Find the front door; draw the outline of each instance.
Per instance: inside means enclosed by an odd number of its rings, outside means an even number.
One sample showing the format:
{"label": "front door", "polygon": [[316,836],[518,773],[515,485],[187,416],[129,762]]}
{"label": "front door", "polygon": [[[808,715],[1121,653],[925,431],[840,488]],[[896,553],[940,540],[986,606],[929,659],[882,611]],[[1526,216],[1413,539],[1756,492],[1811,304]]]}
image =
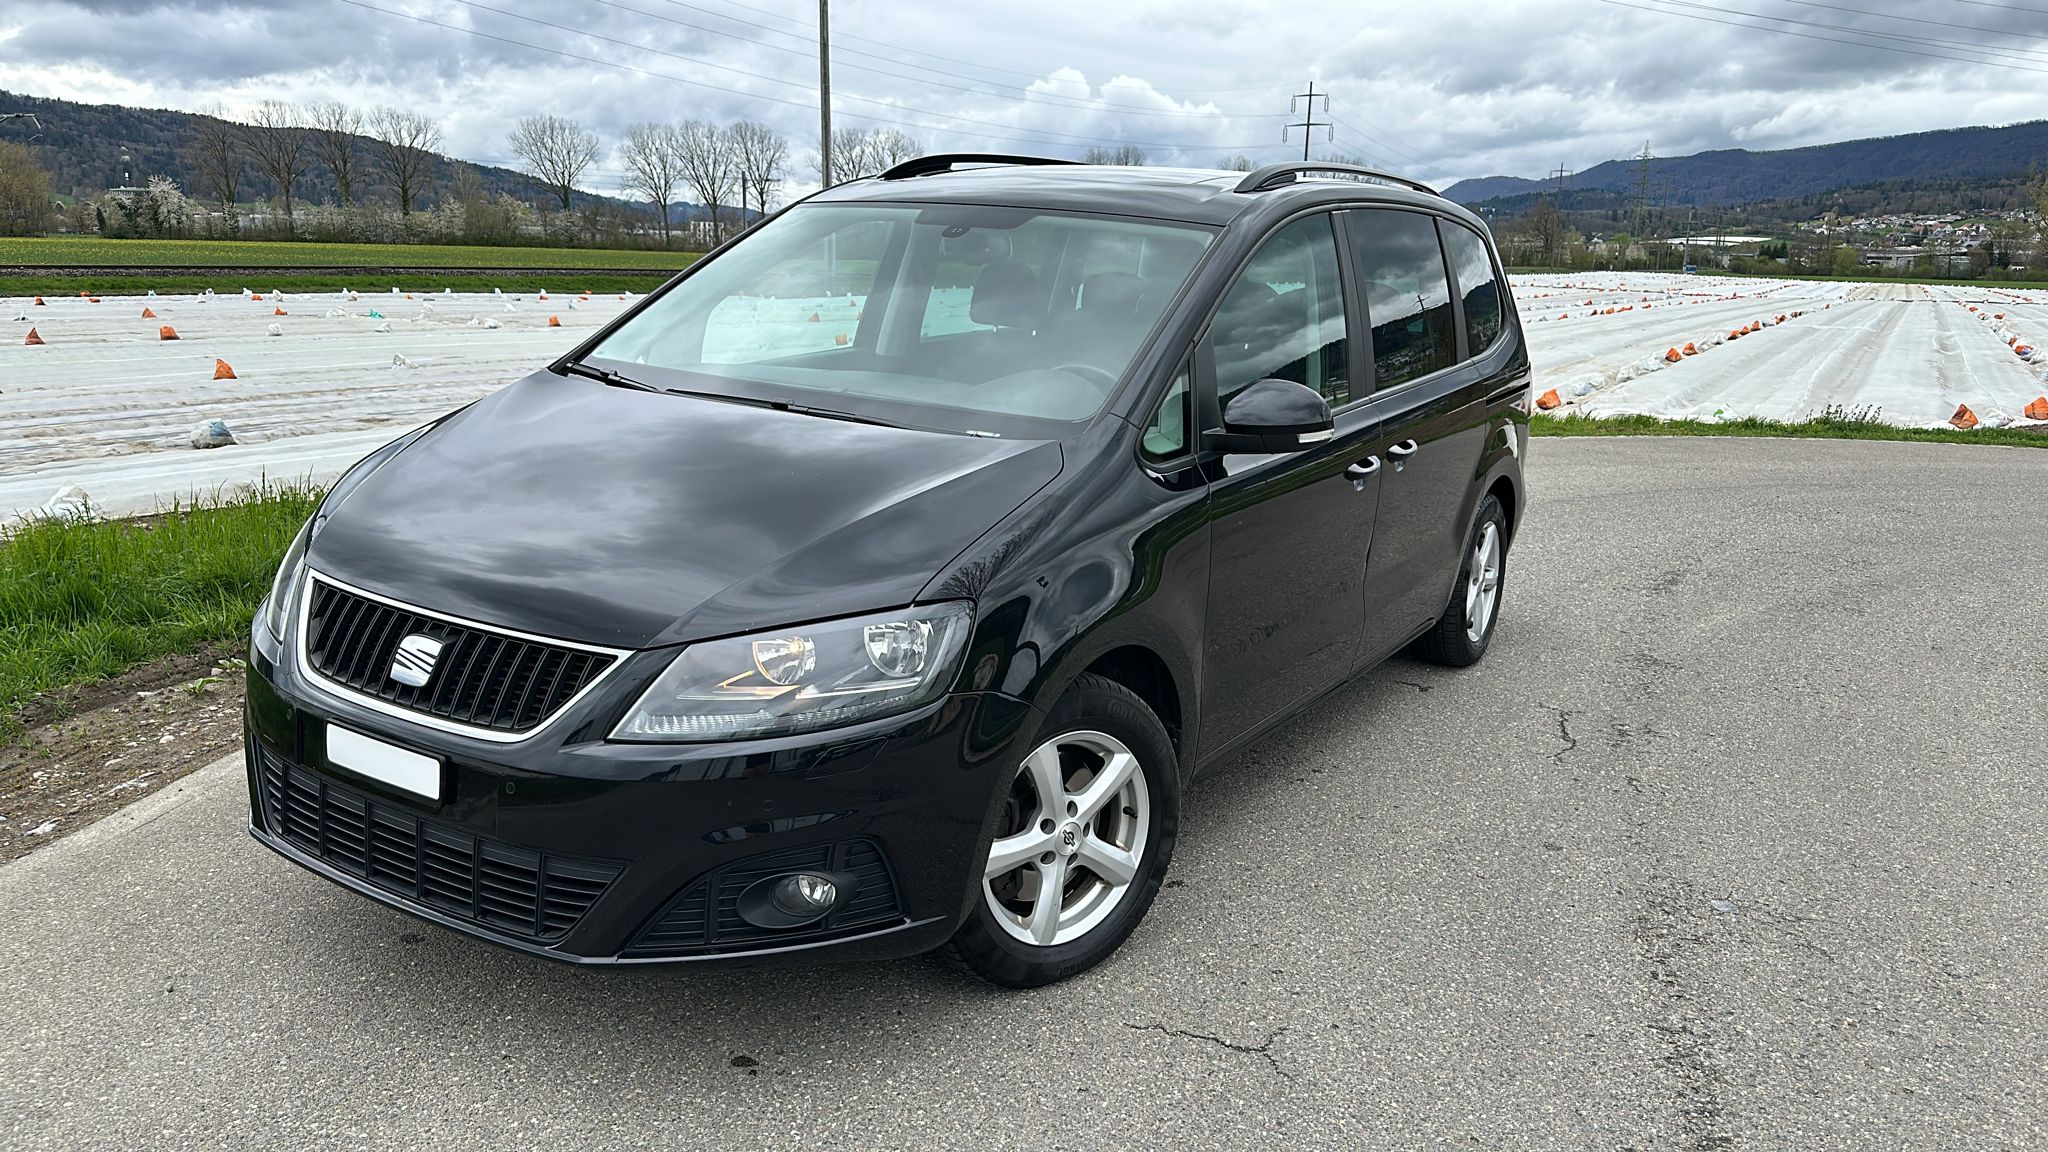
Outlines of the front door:
{"label": "front door", "polygon": [[[1395,209],[1359,209],[1344,218],[1372,334],[1373,398],[1365,407],[1377,430],[1369,450],[1382,457],[1378,517],[1365,583],[1362,659],[1378,660],[1419,633],[1445,610],[1462,558],[1474,490],[1486,450],[1488,379],[1476,361],[1467,359],[1436,217]],[[1463,226],[1443,221],[1444,230]]]}
{"label": "front door", "polygon": [[1365,457],[1372,422],[1351,401],[1353,384],[1342,276],[1331,216],[1318,213],[1285,225],[1268,238],[1227,292],[1202,347],[1204,427],[1216,427],[1220,406],[1253,381],[1277,376],[1320,390],[1338,412],[1333,439],[1303,452],[1276,455],[1213,455],[1204,460],[1212,512],[1211,568],[1204,648],[1201,747],[1216,749],[1346,673],[1355,659],[1363,622],[1365,562],[1373,531],[1375,486],[1350,470]]}

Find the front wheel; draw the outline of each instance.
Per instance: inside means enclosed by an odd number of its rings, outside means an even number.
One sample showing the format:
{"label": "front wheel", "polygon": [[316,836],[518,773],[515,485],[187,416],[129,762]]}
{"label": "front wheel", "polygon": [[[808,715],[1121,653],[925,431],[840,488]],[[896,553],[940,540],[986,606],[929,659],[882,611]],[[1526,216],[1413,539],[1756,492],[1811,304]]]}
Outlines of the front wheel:
{"label": "front wheel", "polygon": [[1480,504],[1468,540],[1457,582],[1438,624],[1411,645],[1407,654],[1425,662],[1456,667],[1475,665],[1486,652],[1498,618],[1506,566],[1507,542],[1505,513],[1498,498],[1489,494]]}
{"label": "front wheel", "polygon": [[990,845],[982,860],[974,909],[949,946],[951,956],[985,980],[1013,987],[1036,987],[1083,972],[1111,954],[1134,929],[1157,893],[1177,836],[1178,770],[1171,742],[1159,720],[1135,694],[1106,678],[1084,674],[1051,711],[1038,746],[1025,756],[1007,786]]}

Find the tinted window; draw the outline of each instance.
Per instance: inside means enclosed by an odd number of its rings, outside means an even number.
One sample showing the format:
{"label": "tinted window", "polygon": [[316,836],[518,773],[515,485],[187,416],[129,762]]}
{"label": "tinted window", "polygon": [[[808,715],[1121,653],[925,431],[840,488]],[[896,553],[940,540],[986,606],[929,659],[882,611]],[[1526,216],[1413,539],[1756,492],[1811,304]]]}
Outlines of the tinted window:
{"label": "tinted window", "polygon": [[1285,378],[1318,390],[1335,407],[1350,400],[1346,323],[1332,222],[1327,215],[1315,215],[1289,224],[1267,240],[1225,296],[1210,330],[1219,400],[1226,403],[1238,390],[1261,378]]}
{"label": "tinted window", "polygon": [[1460,225],[1444,224],[1443,231],[1446,249],[1463,299],[1469,350],[1474,355],[1481,353],[1500,335],[1503,323],[1502,300],[1487,246],[1479,235]]}
{"label": "tinted window", "polygon": [[1376,384],[1383,389],[1450,366],[1456,361],[1456,332],[1444,264],[1434,218],[1417,213],[1379,209],[1355,211],[1349,219],[1372,331]]}

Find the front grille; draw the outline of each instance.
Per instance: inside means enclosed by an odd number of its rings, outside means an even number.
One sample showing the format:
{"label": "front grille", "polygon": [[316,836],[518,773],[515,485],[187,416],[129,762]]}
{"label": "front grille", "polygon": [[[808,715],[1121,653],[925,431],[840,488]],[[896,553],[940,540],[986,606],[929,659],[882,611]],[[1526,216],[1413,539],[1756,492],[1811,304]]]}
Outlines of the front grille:
{"label": "front grille", "polygon": [[[640,934],[626,951],[627,956],[704,954],[803,943],[862,933],[903,920],[892,875],[879,846],[871,839],[862,838],[749,858],[724,867],[687,885]],[[760,928],[745,921],[737,912],[738,897],[752,884],[767,877],[800,870],[847,873],[857,879],[853,898],[819,923],[792,929]]]}
{"label": "front grille", "polygon": [[622,870],[618,864],[546,854],[475,835],[436,821],[421,819],[400,808],[353,791],[291,764],[258,744],[265,826],[273,833],[328,864],[392,894],[479,925],[537,941],[555,940],[568,932]]}
{"label": "front grille", "polygon": [[[305,636],[307,660],[321,677],[386,702],[454,722],[510,733],[527,732],[545,721],[609,668],[614,656],[558,644],[519,639],[421,614],[354,594],[313,577]],[[389,675],[399,641],[416,632],[443,642],[434,671],[423,686],[402,685]]]}

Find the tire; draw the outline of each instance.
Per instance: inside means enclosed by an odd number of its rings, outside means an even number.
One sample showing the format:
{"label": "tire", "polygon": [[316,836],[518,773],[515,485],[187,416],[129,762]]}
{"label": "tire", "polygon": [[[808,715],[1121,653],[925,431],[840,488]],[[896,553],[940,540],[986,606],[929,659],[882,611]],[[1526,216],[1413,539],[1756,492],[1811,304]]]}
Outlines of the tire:
{"label": "tire", "polygon": [[[1489,495],[1480,503],[1462,555],[1458,576],[1444,611],[1434,627],[1410,645],[1406,654],[1423,662],[1453,667],[1467,667],[1477,663],[1486,652],[1498,623],[1504,591],[1508,548],[1505,513],[1497,497]],[[1491,541],[1491,588],[1482,577],[1475,591],[1474,570],[1482,561],[1481,549]],[[1475,628],[1475,611],[1481,618]]]}
{"label": "tire", "polygon": [[[975,872],[972,911],[945,950],[954,962],[992,984],[1020,988],[1044,986],[1086,971],[1116,951],[1142,918],[1159,889],[1177,837],[1179,772],[1171,741],[1161,722],[1138,696],[1114,681],[1083,674],[1050,711],[1035,746],[1021,761],[1003,796]],[[1061,880],[1060,904],[1042,905],[1036,891],[1049,871]],[[1100,784],[1104,770],[1115,770],[1123,754],[1135,761],[1117,784]],[[1056,771],[1062,801],[1042,805],[1040,781],[1051,781]],[[1094,800],[1093,820],[1082,806]]]}

